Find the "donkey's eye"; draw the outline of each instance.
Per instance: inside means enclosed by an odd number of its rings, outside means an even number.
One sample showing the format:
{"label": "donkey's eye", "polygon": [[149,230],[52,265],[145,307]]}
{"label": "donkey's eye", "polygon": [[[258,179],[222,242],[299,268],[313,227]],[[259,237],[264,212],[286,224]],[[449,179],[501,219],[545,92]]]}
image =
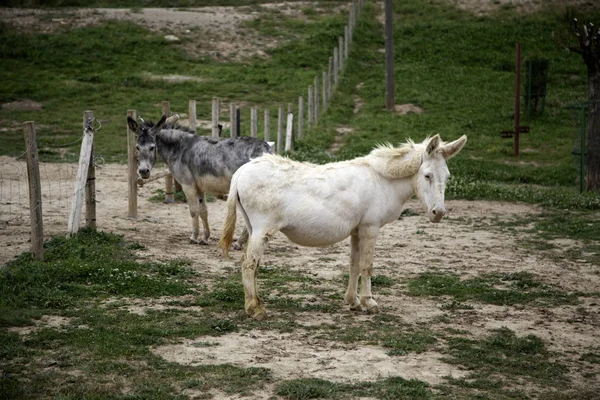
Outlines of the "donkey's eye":
{"label": "donkey's eye", "polygon": [[154,151],[155,147],[155,145],[151,145],[149,146],[150,150],[150,151]]}
{"label": "donkey's eye", "polygon": [[136,149],[139,151],[140,150],[140,146],[138,145],[136,145]]}

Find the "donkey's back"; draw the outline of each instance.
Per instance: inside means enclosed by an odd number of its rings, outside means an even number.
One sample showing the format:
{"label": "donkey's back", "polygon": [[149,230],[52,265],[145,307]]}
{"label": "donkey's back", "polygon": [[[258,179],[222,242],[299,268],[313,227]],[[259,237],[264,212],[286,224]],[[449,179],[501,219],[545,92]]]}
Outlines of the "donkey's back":
{"label": "donkey's back", "polygon": [[[251,160],[271,151],[271,147],[265,142],[257,138],[249,137],[240,137],[223,139],[199,136],[191,136],[182,141],[179,151],[179,162],[172,163],[172,173],[183,184],[191,184],[195,182],[203,192],[220,192],[227,193],[232,175],[243,165]],[[199,183],[204,180],[204,184]]]}

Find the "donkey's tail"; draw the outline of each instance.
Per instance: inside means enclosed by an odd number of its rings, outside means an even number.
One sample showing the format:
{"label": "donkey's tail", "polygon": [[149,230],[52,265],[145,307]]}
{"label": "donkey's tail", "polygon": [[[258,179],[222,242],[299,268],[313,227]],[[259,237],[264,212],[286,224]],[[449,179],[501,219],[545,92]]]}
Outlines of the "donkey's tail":
{"label": "donkey's tail", "polygon": [[236,221],[236,209],[238,197],[238,194],[232,181],[231,189],[228,196],[227,203],[227,213],[225,221],[223,226],[222,235],[219,242],[219,246],[222,250],[223,254],[226,258],[229,258],[229,251],[233,238],[235,229]]}

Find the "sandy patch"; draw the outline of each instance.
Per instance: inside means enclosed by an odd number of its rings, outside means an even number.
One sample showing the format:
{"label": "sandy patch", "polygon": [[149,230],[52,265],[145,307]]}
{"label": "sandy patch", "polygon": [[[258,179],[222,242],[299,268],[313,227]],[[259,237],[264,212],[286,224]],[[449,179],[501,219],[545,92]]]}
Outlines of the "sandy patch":
{"label": "sandy patch", "polygon": [[195,345],[193,340],[187,340],[179,344],[162,346],[153,350],[154,354],[158,355],[169,361],[188,365],[229,364],[245,367],[249,366],[267,368],[271,370],[276,380],[282,380],[308,378],[319,378],[337,382],[366,381],[373,381],[393,376],[400,376],[406,379],[418,379],[433,384],[439,384],[444,381],[441,377],[448,376],[459,378],[465,375],[465,371],[460,371],[457,367],[441,362],[435,353],[423,353],[406,357],[391,357],[380,347],[367,345],[363,346],[344,346],[324,340],[316,340],[304,337],[302,330],[296,330],[293,334],[258,331],[252,331],[241,334],[231,334],[214,339],[208,344]]}

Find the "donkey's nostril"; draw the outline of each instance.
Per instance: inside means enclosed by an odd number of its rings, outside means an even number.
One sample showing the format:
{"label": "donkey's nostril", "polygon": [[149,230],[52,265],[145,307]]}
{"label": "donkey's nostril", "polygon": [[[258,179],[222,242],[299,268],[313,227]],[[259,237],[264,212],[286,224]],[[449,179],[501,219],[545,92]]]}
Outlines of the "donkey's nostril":
{"label": "donkey's nostril", "polygon": [[436,209],[432,210],[432,212],[435,216],[436,214],[436,210],[434,210]]}

